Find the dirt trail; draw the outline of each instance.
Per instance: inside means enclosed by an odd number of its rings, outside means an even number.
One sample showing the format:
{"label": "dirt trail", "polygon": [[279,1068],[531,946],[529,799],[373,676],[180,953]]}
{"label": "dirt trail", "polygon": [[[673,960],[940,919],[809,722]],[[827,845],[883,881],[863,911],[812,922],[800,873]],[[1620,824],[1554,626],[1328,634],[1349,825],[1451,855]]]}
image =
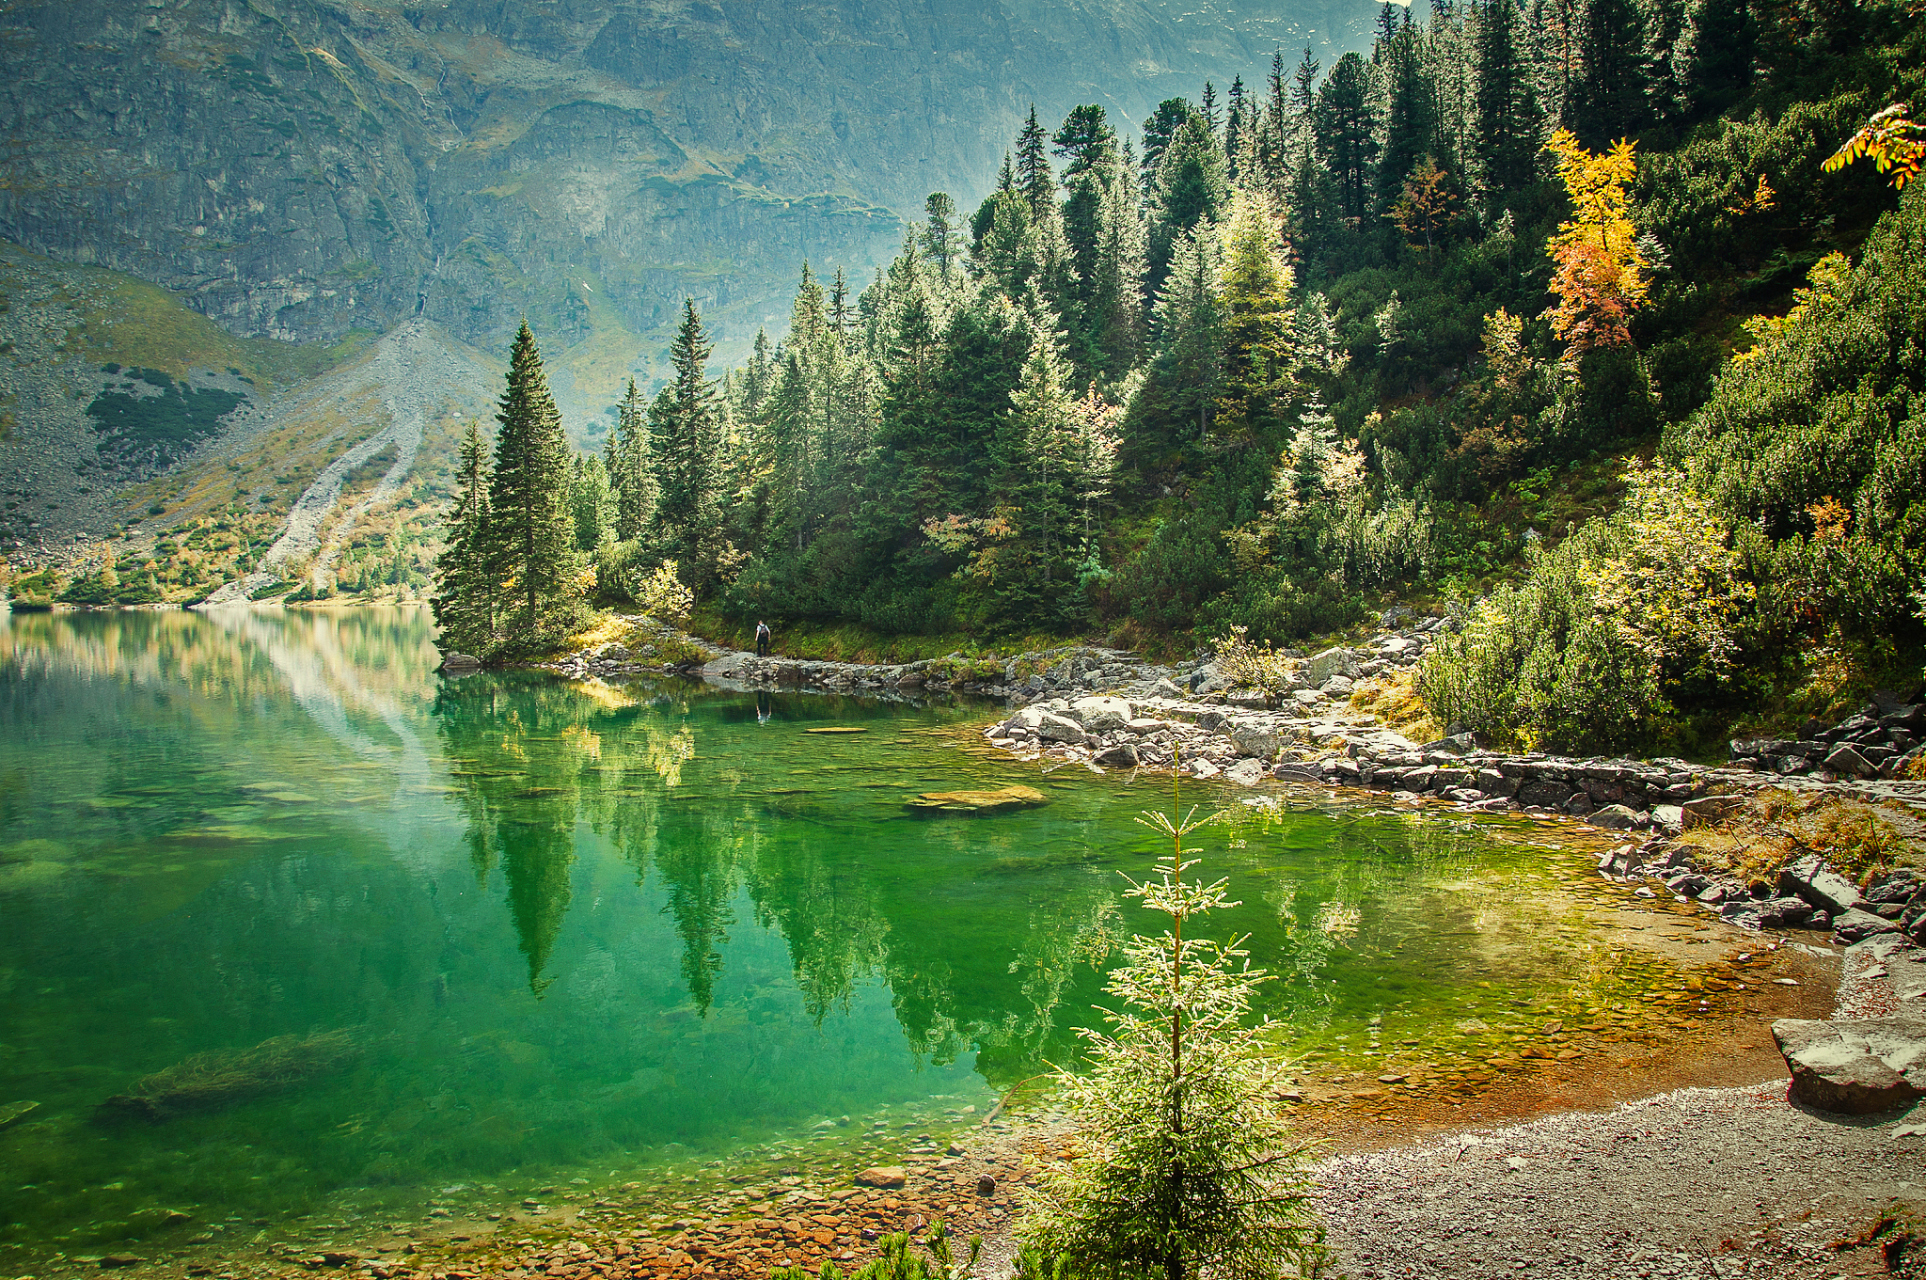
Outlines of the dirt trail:
{"label": "dirt trail", "polygon": [[[417,318],[381,338],[371,355],[302,396],[304,402],[325,394],[340,399],[356,390],[373,389],[379,397],[389,423],[330,462],[295,502],[282,533],[252,573],[223,585],[197,607],[246,604],[253,594],[283,576],[288,568],[313,557],[312,573],[319,579],[328,574],[354,524],[376,504],[394,494],[415,464],[427,423],[453,400],[476,401],[475,389],[485,385],[486,370],[463,354],[433,325]],[[350,474],[392,446],[397,448],[396,460],[366,496],[350,508],[332,531],[327,529]]]}

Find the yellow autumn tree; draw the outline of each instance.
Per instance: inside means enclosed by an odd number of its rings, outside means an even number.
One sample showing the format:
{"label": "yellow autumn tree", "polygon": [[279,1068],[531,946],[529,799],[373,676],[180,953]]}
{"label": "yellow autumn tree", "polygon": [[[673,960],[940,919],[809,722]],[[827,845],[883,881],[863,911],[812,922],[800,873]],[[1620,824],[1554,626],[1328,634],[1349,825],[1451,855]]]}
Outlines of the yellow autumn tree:
{"label": "yellow autumn tree", "polygon": [[1823,172],[1836,172],[1861,158],[1872,158],[1880,174],[1890,174],[1894,189],[1903,189],[1919,172],[1926,159],[1926,126],[1909,118],[1909,104],[1901,102],[1891,104],[1876,114],[1822,164]]}
{"label": "yellow autumn tree", "polygon": [[1549,241],[1547,249],[1557,268],[1550,286],[1559,303],[1548,312],[1555,336],[1568,343],[1563,363],[1572,370],[1587,351],[1630,344],[1629,318],[1646,299],[1648,264],[1637,243],[1637,231],[1630,218],[1626,189],[1637,171],[1633,143],[1623,139],[1598,155],[1588,151],[1569,130],[1559,128],[1546,147],[1554,154],[1572,206],[1572,215]]}

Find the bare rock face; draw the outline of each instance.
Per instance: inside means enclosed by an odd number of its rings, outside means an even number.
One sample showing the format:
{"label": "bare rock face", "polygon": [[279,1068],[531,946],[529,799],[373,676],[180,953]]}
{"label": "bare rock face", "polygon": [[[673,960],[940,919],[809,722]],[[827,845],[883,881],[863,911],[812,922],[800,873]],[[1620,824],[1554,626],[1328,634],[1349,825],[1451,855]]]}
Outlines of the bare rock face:
{"label": "bare rock face", "polygon": [[1818,1109],[1849,1114],[1871,1114],[1897,1109],[1926,1096],[1926,1014],[1842,1021],[1781,1019],[1773,1024],[1773,1035],[1792,1073],[1791,1094],[1793,1100]]}

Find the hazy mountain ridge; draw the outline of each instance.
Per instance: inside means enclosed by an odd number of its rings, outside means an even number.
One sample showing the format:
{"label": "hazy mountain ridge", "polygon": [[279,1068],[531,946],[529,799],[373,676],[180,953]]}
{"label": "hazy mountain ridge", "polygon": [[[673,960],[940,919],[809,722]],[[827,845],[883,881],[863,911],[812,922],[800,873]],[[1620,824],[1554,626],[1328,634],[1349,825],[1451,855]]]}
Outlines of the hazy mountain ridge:
{"label": "hazy mountain ridge", "polygon": [[81,0],[7,5],[0,23],[7,77],[0,113],[15,144],[0,191],[0,235],[59,259],[110,266],[170,287],[236,333],[304,341],[390,327],[418,311],[468,341],[499,346],[525,312],[554,350],[582,341],[594,328],[578,275],[599,277],[626,328],[640,336],[660,327],[686,291],[715,313],[724,341],[743,342],[774,315],[801,258],[851,265],[860,280],[893,249],[901,224],[934,188],[968,199],[986,187],[1008,137],[1033,98],[1047,119],[1078,101],[1102,101],[1127,120],[1207,76],[1263,65],[1272,47],[1343,26],[1361,40],[1374,8],[1361,0],[1306,5],[1296,21],[1220,3],[1184,13],[1136,0],[1056,5],[671,3],[336,0]]}

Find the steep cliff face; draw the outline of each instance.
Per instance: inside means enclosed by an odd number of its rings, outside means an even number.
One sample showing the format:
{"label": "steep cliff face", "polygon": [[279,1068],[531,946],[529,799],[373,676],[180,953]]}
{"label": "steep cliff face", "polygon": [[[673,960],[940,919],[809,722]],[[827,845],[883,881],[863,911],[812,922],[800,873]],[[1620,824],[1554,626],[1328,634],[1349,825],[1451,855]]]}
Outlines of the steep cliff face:
{"label": "steep cliff face", "polygon": [[637,339],[658,333],[685,292],[696,295],[734,344],[777,315],[800,259],[851,266],[859,282],[890,250],[930,189],[977,197],[1031,101],[1052,121],[1075,102],[1104,101],[1123,122],[1137,121],[1159,99],[1242,70],[1253,81],[1273,48],[1356,43],[1374,12],[1370,0],[1215,0],[1181,13],[1153,0],[895,0],[719,0],[19,0],[0,8],[0,116],[11,144],[0,189],[0,236],[62,260],[108,266],[169,286],[235,333],[305,341],[390,326],[419,313],[467,340],[494,347],[526,313],[558,350],[614,325]]}

